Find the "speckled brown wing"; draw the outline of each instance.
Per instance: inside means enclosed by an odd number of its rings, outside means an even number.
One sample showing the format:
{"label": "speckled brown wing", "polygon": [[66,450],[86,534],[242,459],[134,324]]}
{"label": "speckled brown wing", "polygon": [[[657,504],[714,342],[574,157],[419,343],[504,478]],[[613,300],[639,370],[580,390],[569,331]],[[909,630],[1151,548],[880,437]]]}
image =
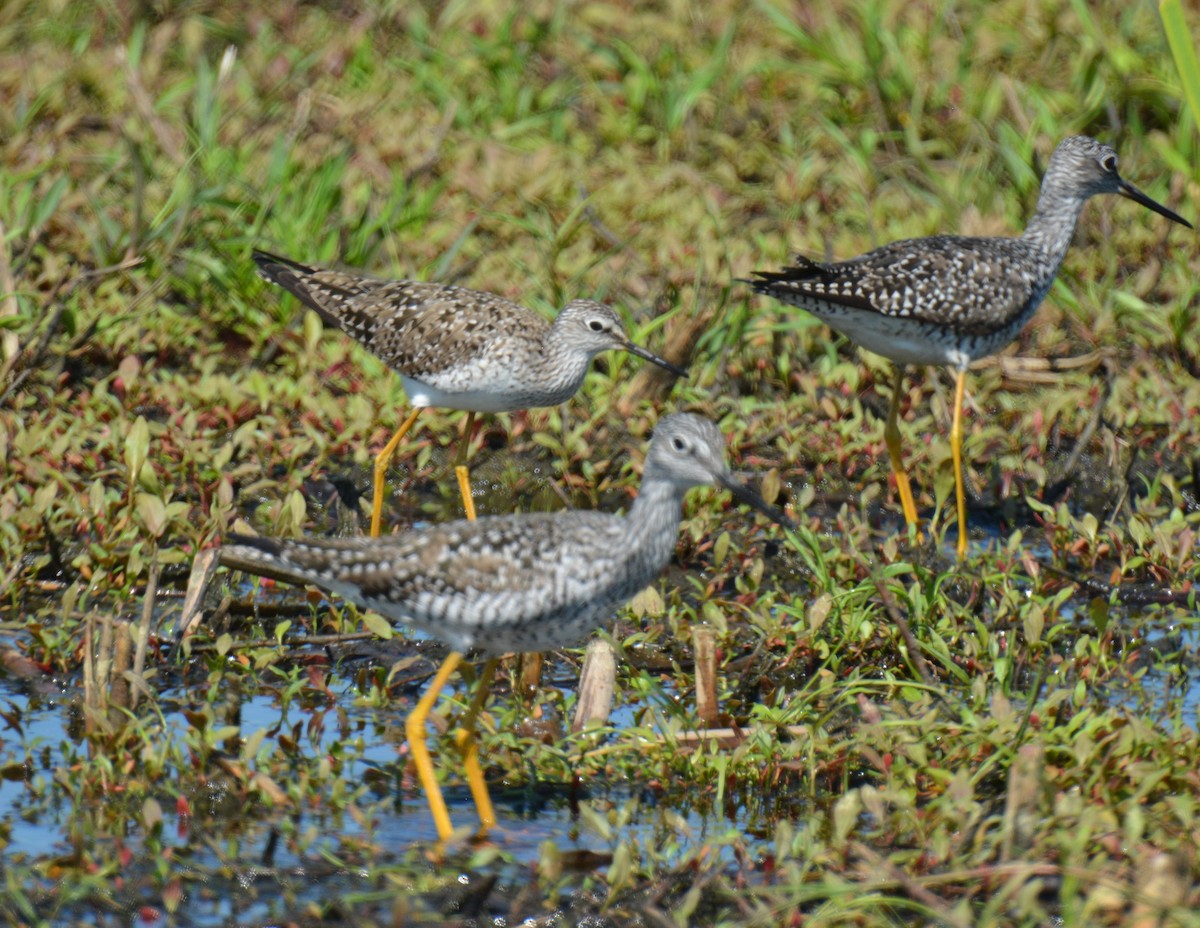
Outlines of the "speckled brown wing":
{"label": "speckled brown wing", "polygon": [[309,266],[271,253],[255,250],[252,256],[262,277],[286,290],[327,321],[340,327],[340,310],[352,300],[376,290],[388,282],[343,272]]}
{"label": "speckled brown wing", "polygon": [[[420,380],[437,374],[453,366],[470,364],[474,359],[507,357],[520,347],[536,341],[550,325],[542,316],[516,303],[492,294],[458,287],[411,281],[396,281],[349,302],[345,314],[356,323],[356,331],[350,333],[390,367],[401,374]],[[370,326],[369,338],[364,332]]]}
{"label": "speckled brown wing", "polygon": [[538,650],[574,642],[591,630],[596,620],[649,581],[644,571],[625,571],[619,562],[625,557],[620,518],[602,513],[563,513],[489,518],[470,523],[453,523],[410,532],[390,542],[380,539],[297,541],[234,537],[220,551],[224,565],[297,584],[314,584],[399,622],[433,633],[459,651],[479,646],[491,651]]}
{"label": "speckled brown wing", "polygon": [[311,267],[257,250],[253,256],[263,277],[290,292],[329,323],[354,338],[398,373],[420,380],[477,357],[505,355],[496,343],[507,340],[525,345],[548,328],[550,323],[537,313],[497,295],[450,285],[408,280],[379,280],[334,270]]}
{"label": "speckled brown wing", "polygon": [[363,598],[402,603],[429,593],[442,597],[456,594],[470,599],[515,591],[546,592],[548,580],[563,571],[563,560],[575,546],[604,549],[605,535],[619,529],[620,519],[604,512],[575,512],[568,515],[547,513],[489,517],[415,529],[400,535],[374,539],[364,536],[341,539],[282,540],[233,535],[221,553],[223,562],[241,569],[273,568],[271,575],[295,582],[355,585]]}
{"label": "speckled brown wing", "polygon": [[784,293],[801,294],[818,300],[951,328],[965,335],[980,335],[1004,328],[1044,294],[1037,292],[1034,272],[1040,268],[1021,239],[937,236],[894,242],[852,260],[825,264],[798,257],[793,265],[779,272],[759,273],[754,285],[759,292],[779,296]]}

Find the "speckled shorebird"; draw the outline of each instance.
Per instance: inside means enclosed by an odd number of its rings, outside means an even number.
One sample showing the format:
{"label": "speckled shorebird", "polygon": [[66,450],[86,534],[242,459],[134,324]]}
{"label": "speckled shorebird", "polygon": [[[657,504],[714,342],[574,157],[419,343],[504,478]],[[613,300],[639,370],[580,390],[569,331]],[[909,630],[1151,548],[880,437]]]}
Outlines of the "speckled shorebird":
{"label": "speckled shorebird", "polygon": [[856,258],[836,263],[818,263],[799,256],[793,265],[778,272],[756,272],[757,280],[747,281],[758,292],[806,310],[858,344],[896,362],[894,385],[884,434],[907,522],[915,527],[918,517],[901,456],[897,415],[905,364],[950,365],[958,372],[950,437],[955,475],[958,524],[957,555],[965,557],[968,542],[961,457],[963,401],[966,369],[974,361],[998,351],[1017,336],[1049,290],[1070,244],[1081,211],[1089,198],[1100,193],[1118,193],[1190,229],[1192,225],[1121,178],[1114,149],[1091,138],[1077,135],[1061,141],[1050,159],[1033,217],[1021,237],[967,237],[943,235],[894,242]]}
{"label": "speckled shorebird", "polygon": [[465,459],[475,412],[504,412],[561,404],[577,393],[593,358],[602,351],[621,348],[681,376],[687,373],[631,341],[614,309],[595,301],[582,299],[569,302],[552,323],[534,311],[496,295],[455,286],[408,280],[381,280],[340,271],[311,267],[258,250],[252,254],[261,276],[296,296],[303,304],[359,342],[400,375],[412,410],[375,460],[371,536],[380,534],[384,484],[388,463],[423,408],[432,406],[469,412],[455,468],[465,510],[474,513]]}
{"label": "speckled shorebird", "polygon": [[[431,526],[387,537],[320,540],[281,540],[232,536],[219,558],[226,566],[298,584],[315,584],[398,622],[419,628],[446,641],[453,649],[406,722],[407,739],[441,839],[450,837],[451,825],[424,741],[426,720],[442,687],[469,648],[480,648],[494,656],[509,651],[542,651],[574,643],[611,619],[615,610],[656,578],[676,547],[683,497],[692,486],[719,485],[774,520],[789,526],[788,518],[734,479],[725,462],[723,437],[712,421],[690,414],[674,414],[660,421],[646,456],[640,492],[625,516],[589,511],[494,516]],[[470,735],[459,733],[465,773],[485,829],[496,820]],[[482,704],[495,664],[487,661],[463,727],[469,731]]]}

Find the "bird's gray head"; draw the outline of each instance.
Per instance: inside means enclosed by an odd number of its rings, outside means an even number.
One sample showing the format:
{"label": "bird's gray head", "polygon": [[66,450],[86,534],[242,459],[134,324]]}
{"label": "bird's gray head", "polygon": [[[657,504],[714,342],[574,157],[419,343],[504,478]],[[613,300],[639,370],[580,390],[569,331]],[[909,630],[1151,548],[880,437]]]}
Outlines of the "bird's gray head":
{"label": "bird's gray head", "polygon": [[589,358],[607,350],[618,349],[627,351],[681,376],[686,375],[686,371],[668,362],[635,343],[630,339],[620,318],[611,307],[593,300],[577,299],[568,303],[555,320],[554,327],[559,338],[573,349],[587,354]]}
{"label": "bird's gray head", "polygon": [[1118,157],[1113,148],[1087,136],[1073,136],[1065,139],[1057,146],[1050,160],[1043,183],[1043,190],[1055,188],[1083,199],[1099,194],[1116,193],[1141,204],[1173,221],[1191,228],[1191,224],[1172,211],[1158,203],[1121,177],[1118,171]]}
{"label": "bird's gray head", "polygon": [[663,418],[655,429],[645,462],[644,479],[667,480],[682,493],[693,486],[714,485],[730,490],[737,499],[759,510],[773,520],[789,526],[791,522],[784,513],[770,506],[756,493],[735,480],[726,464],[724,437],[712,421],[693,414],[677,413]]}
{"label": "bird's gray head", "polygon": [[670,481],[683,490],[696,486],[716,484],[730,474],[726,463],[724,437],[713,422],[696,415],[678,412],[662,419],[655,428],[645,463],[645,472]]}
{"label": "bird's gray head", "polygon": [[624,348],[630,341],[621,319],[611,307],[597,301],[586,299],[578,299],[570,302],[564,307],[555,321],[555,326],[563,330],[563,335],[569,335],[573,346],[593,356],[606,350]]}

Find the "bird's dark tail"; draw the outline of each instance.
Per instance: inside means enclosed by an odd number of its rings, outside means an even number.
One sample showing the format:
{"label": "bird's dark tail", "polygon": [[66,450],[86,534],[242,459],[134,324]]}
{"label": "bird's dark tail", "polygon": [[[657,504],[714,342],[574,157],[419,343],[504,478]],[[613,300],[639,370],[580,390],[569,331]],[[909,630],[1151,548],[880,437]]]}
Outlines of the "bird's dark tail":
{"label": "bird's dark tail", "polygon": [[311,582],[301,568],[290,562],[287,556],[284,543],[279,539],[231,533],[219,549],[219,563],[225,567],[295,585],[304,585]]}
{"label": "bird's dark tail", "polygon": [[356,313],[352,307],[353,300],[363,293],[364,279],[329,270],[310,266],[260,250],[253,250],[252,255],[260,276],[286,290],[319,315],[326,324],[345,330],[349,326],[360,341],[366,340],[363,335],[373,331],[373,320],[370,314]]}
{"label": "bird's dark tail", "polygon": [[281,256],[261,250],[255,249],[252,253],[252,257],[258,268],[259,274],[265,279],[274,283],[280,283],[280,277],[285,274],[315,274],[317,269]]}
{"label": "bird's dark tail", "polygon": [[777,283],[808,280],[819,276],[826,272],[826,267],[801,255],[796,255],[793,259],[793,263],[778,271],[753,271],[754,279],[737,278],[739,282],[747,283],[758,292],[769,292],[771,284]]}

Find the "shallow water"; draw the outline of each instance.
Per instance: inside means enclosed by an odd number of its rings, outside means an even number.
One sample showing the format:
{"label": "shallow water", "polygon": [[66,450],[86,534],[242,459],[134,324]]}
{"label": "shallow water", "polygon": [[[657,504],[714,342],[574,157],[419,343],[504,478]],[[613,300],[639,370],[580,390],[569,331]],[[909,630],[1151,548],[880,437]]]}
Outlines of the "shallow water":
{"label": "shallow water", "polygon": [[[300,748],[309,758],[335,752],[345,761],[338,777],[352,784],[374,775],[377,787],[358,802],[370,821],[330,806],[305,808],[301,813],[241,815],[238,785],[222,785],[219,771],[212,769],[209,794],[193,797],[185,815],[163,798],[162,831],[155,841],[146,841],[139,823],[122,830],[108,815],[67,803],[51,782],[86,751],[72,691],[32,698],[23,685],[0,678],[0,701],[19,712],[21,734],[8,730],[0,744],[0,767],[37,759],[22,779],[0,779],[0,832],[7,836],[2,859],[9,862],[70,859],[80,850],[75,836],[86,835],[85,858],[122,861],[113,881],[112,908],[139,924],[154,924],[136,913],[160,906],[163,893],[152,875],[166,853],[193,877],[172,923],[200,926],[269,922],[303,906],[344,894],[369,896],[380,888],[372,869],[418,854],[416,870],[434,873],[420,855],[438,841],[433,821],[418,789],[396,787],[407,756],[400,711],[361,705],[350,682],[335,690],[342,719],[316,732]],[[703,815],[682,806],[667,807],[652,790],[634,797],[629,784],[542,784],[530,787],[491,786],[500,824],[483,846],[460,846],[437,872],[451,889],[432,893],[441,905],[450,890],[467,893],[479,878],[479,854],[489,861],[487,869],[511,893],[535,879],[536,867],[551,845],[567,876],[606,870],[617,843],[652,846],[680,860],[720,831],[745,831],[748,821],[736,816]],[[241,738],[307,721],[310,713],[293,705],[285,710],[274,696],[262,694],[237,699],[235,715]],[[166,738],[182,739],[190,723],[182,711],[204,697],[204,690],[170,686],[157,694]],[[443,791],[455,826],[473,827],[477,816],[467,788],[454,777]],[[632,721],[632,706],[619,707],[611,721],[617,729]],[[361,843],[371,854],[357,865],[341,865]],[[605,825],[617,809],[622,823],[614,829]],[[113,802],[119,801],[119,778],[113,782]]]}
{"label": "shallow water", "polygon": [[[300,731],[296,749],[308,761],[334,755],[342,765],[336,778],[353,786],[369,782],[368,792],[341,801],[313,800],[290,812],[243,808],[242,785],[211,767],[203,771],[207,792],[188,795],[188,807],[178,808],[162,791],[162,831],[149,838],[135,813],[121,808],[121,770],[114,770],[107,799],[80,803],[54,777],[72,780],[72,765],[89,756],[77,705],[81,682],[73,678],[51,693],[0,675],[0,704],[14,722],[0,730],[0,864],[41,863],[50,890],[56,860],[91,863],[109,875],[112,907],[106,914],[71,906],[54,914],[113,926],[267,924],[336,898],[381,899],[383,908],[404,897],[414,913],[455,914],[473,906],[493,924],[502,924],[525,888],[537,886],[542,868],[552,865],[562,873],[558,886],[585,894],[593,877],[606,874],[618,846],[653,848],[657,864],[685,861],[703,847],[723,864],[735,865],[727,837],[766,846],[774,816],[788,817],[787,806],[766,808],[771,798],[745,791],[725,798],[719,809],[681,784],[622,782],[490,784],[500,823],[484,845],[459,844],[440,865],[428,857],[438,835],[420,791],[410,782],[402,719],[420,687],[382,707],[368,704],[355,677],[363,665],[387,666],[384,652],[321,666],[332,673],[332,699],[282,700],[272,691],[217,693],[214,725],[235,725],[242,742],[259,732]],[[1098,697],[1153,724],[1169,726],[1175,719],[1200,728],[1200,622],[1184,607],[1129,608],[1114,606],[1108,622],[1128,634],[1139,655],[1126,675],[1094,691]],[[208,702],[207,684],[192,669],[164,666],[155,685],[163,740],[183,745],[192,723],[185,713]],[[512,508],[512,466],[498,461],[480,468],[486,493],[480,508]],[[444,792],[455,826],[473,826],[477,814],[466,787],[452,775]],[[973,521],[972,557],[1005,545],[1009,527],[984,517]],[[407,497],[408,520],[432,506],[435,521],[454,517],[457,501],[438,490],[437,498]],[[518,509],[557,508],[562,501],[546,497],[544,470],[534,470]],[[634,726],[648,707],[627,691],[610,721],[617,732]],[[188,872],[176,912],[164,917],[161,872]],[[543,673],[543,685],[569,694],[575,684],[573,665],[563,664]],[[1058,619],[1092,634],[1091,620],[1077,599],[1061,610]],[[1042,534],[1030,531],[1028,554],[1036,562],[1049,563],[1053,556]],[[665,673],[653,698],[660,706],[677,700]],[[955,533],[949,530],[937,550],[946,563],[953,562]],[[305,603],[303,592],[272,593],[284,602]],[[242,598],[270,599],[247,585],[234,590]],[[404,886],[396,884],[396,871],[412,874]],[[398,863],[407,863],[381,878],[380,871]],[[896,530],[890,515],[879,531]],[[464,696],[458,683],[449,693]]]}

